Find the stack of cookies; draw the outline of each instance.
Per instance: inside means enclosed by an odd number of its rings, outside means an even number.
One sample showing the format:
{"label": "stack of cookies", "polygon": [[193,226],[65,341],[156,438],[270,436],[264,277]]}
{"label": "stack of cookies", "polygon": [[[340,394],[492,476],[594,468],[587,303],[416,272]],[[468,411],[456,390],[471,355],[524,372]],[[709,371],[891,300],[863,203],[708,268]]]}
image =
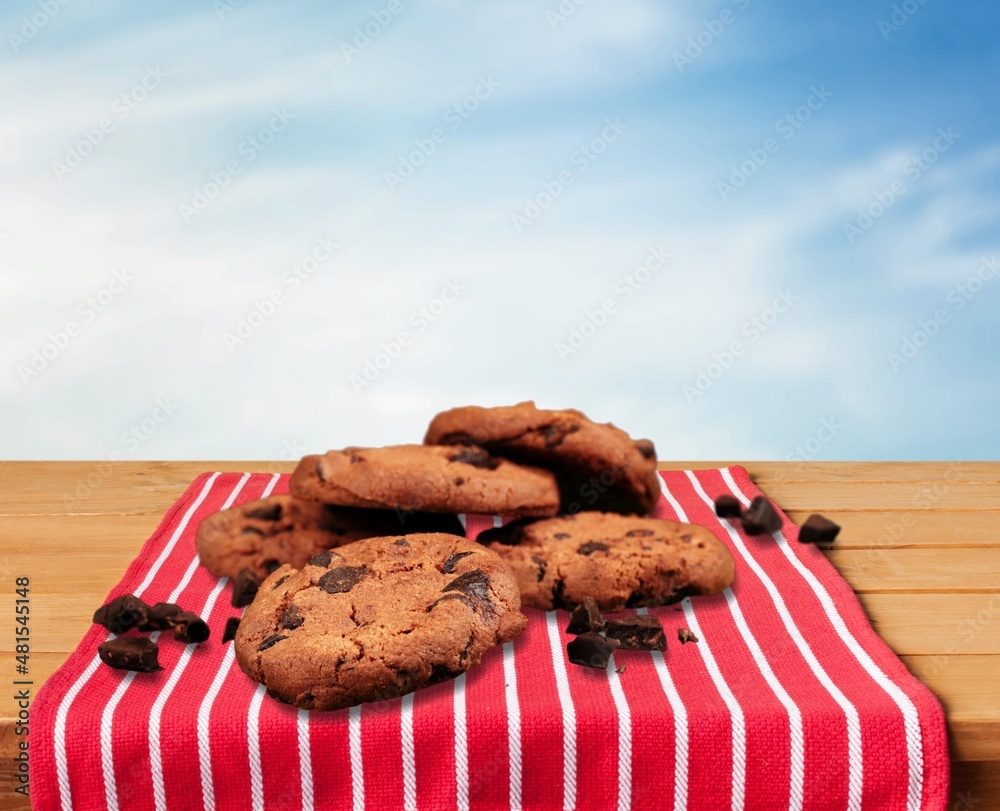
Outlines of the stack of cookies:
{"label": "stack of cookies", "polygon": [[[243,670],[277,698],[304,708],[331,709],[394,697],[465,672],[490,647],[513,639],[525,627],[521,607],[573,609],[590,597],[601,611],[666,604],[687,595],[718,593],[733,581],[733,563],[726,548],[706,529],[647,517],[660,495],[655,449],[649,440],[635,440],[611,424],[597,424],[576,410],[543,410],[528,402],[501,408],[462,407],[436,415],[422,445],[345,449],[303,458],[291,478],[290,495],[274,496],[213,515],[200,525],[197,542],[201,561],[216,575],[237,578],[233,604],[250,604],[236,634],[236,656]],[[511,522],[480,534],[477,544],[465,539],[460,514],[502,515]]]}

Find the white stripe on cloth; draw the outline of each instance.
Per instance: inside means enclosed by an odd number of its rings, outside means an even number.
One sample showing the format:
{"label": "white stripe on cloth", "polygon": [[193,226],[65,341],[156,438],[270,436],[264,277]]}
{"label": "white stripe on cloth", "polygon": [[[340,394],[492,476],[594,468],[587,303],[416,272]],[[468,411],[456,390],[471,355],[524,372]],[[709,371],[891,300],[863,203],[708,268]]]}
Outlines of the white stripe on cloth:
{"label": "white stripe on cloth", "polygon": [[469,781],[465,686],[467,677],[462,672],[454,681],[453,703],[454,709],[454,727],[456,774],[456,799],[458,811],[469,811]]}
{"label": "white stripe on cloth", "polygon": [[503,644],[503,660],[507,722],[510,782],[509,789],[510,808],[514,811],[521,811],[522,770],[519,702],[517,692],[517,680],[513,642]]}
{"label": "white stripe on cloth", "polygon": [[558,626],[557,611],[548,611],[546,615],[546,621],[553,662],[557,691],[561,709],[563,733],[563,811],[573,811],[576,806],[576,723],[575,710],[570,691],[563,646]]}
{"label": "white stripe on cloth", "polygon": [[[655,669],[660,681],[662,688],[670,703],[674,719],[675,749],[675,772],[674,805],[675,811],[685,811],[687,804],[688,772],[688,729],[686,709],[667,668],[664,653],[655,651],[651,653]],[[637,614],[648,614],[648,609],[639,608]]]}
{"label": "white stripe on cloth", "polygon": [[[908,760],[908,794],[907,811],[919,811],[922,805],[923,781],[923,761],[922,738],[918,713],[912,701],[901,688],[887,677],[848,629],[831,596],[809,569],[805,567],[791,548],[781,531],[774,535],[781,550],[814,592],[836,631],[857,660],[875,681],[894,701],[902,713],[907,744]],[[749,505],[749,500],[728,469],[723,469],[722,475],[730,489],[740,497],[741,502]]]}
{"label": "white stripe on cloth", "polygon": [[[148,738],[154,798],[157,811],[166,811],[166,803],[160,743],[160,729],[163,707],[180,679],[197,644],[188,644],[173,669],[168,680],[155,700],[151,710],[149,732]],[[221,578],[211,592],[200,614],[201,618],[208,622],[219,594],[227,582],[227,578]],[[175,603],[195,572],[200,562],[196,556],[178,587],[169,597],[167,602]],[[230,508],[250,477],[250,473],[245,473],[220,510],[225,510]],[[159,632],[151,637],[159,637]]]}
{"label": "white stripe on cloth", "polygon": [[[832,680],[820,663],[798,628],[776,586],[746,547],[739,535],[727,522],[719,521],[720,525],[726,530],[739,554],[754,572],[765,587],[787,631],[816,677],[843,711],[846,717],[848,744],[848,811],[860,811],[862,794],[863,762],[860,720],[857,710]],[[685,471],[696,492],[709,506],[714,503],[691,471]]]}
{"label": "white stripe on cloth", "polygon": [[263,811],[265,806],[259,735],[259,710],[267,690],[263,684],[258,684],[251,701],[247,721],[247,727],[251,800],[253,811]]}
{"label": "white stripe on cloth", "polygon": [[744,808],[746,769],[746,738],[745,721],[742,709],[722,675],[709,645],[709,640],[700,627],[689,597],[685,598],[681,603],[689,627],[699,639],[698,647],[711,678],[730,713],[732,732],[732,761],[733,767],[732,780],[731,807],[733,811],[740,811]]}
{"label": "white stripe on cloth", "polygon": [[612,657],[608,667],[609,686],[616,708],[618,719],[618,811],[628,811],[631,805],[632,772],[631,721],[631,715],[627,700],[621,685],[619,675],[615,669],[616,665]]}
{"label": "white stripe on cloth", "polygon": [[[724,593],[728,607],[738,630],[748,649],[753,657],[758,669],[785,710],[789,720],[790,740],[790,766],[789,807],[790,811],[802,811],[804,797],[804,762],[805,750],[803,726],[801,713],[798,707],[777,678],[746,620],[732,589],[726,589]],[[688,521],[686,513],[673,496],[666,493],[680,521]]]}
{"label": "white stripe on cloth", "polygon": [[304,709],[299,709],[297,715],[297,723],[298,743],[300,755],[300,766],[302,801],[302,811],[314,811],[314,800],[310,740],[309,711]]}
{"label": "white stripe on cloth", "polygon": [[[214,811],[215,807],[214,787],[212,779],[209,725],[211,709],[221,688],[233,665],[235,657],[233,644],[230,644],[219,670],[216,674],[209,689],[199,708],[197,723],[200,774],[205,811]],[[260,499],[269,498],[280,478],[280,474],[275,473],[261,493]]]}
{"label": "white stripe on cloth", "polygon": [[[85,684],[97,669],[101,659],[97,655],[63,699],[57,711],[54,734],[54,745],[61,806],[65,811],[72,808],[65,745],[65,724],[70,706]],[[106,803],[110,811],[117,811],[118,807],[112,748],[112,723],[115,709],[134,678],[136,672],[130,671],[121,681],[103,711],[99,736]],[[220,474],[215,472],[206,481],[198,496],[185,513],[172,535],[141,583],[132,593],[138,597],[146,590],[176,545],[193,515],[206,499]],[[107,639],[113,638],[114,634],[108,634]]]}
{"label": "white stripe on cloth", "polygon": [[410,693],[403,696],[401,703],[401,739],[404,806],[404,811],[417,811],[417,798],[415,764],[415,755],[413,721],[413,707],[414,695]]}
{"label": "white stripe on cloth", "polygon": [[351,766],[352,803],[353,811],[364,811],[365,805],[364,774],[361,729],[361,706],[352,706],[349,710],[349,747]]}

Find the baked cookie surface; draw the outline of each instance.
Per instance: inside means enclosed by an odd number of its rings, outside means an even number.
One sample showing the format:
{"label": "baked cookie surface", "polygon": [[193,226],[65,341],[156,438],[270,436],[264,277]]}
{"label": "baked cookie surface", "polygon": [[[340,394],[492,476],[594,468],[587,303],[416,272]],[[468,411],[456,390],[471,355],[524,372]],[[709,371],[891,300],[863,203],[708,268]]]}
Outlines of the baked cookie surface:
{"label": "baked cookie surface", "polygon": [[481,446],[490,452],[517,462],[554,470],[559,481],[563,512],[573,513],[583,509],[642,514],[648,513],[659,498],[655,448],[650,440],[634,440],[624,431],[609,423],[596,423],[574,409],[545,410],[528,401],[511,406],[488,408],[473,406],[452,409],[438,414],[431,422],[424,441],[430,445],[463,444],[470,443]]}
{"label": "baked cookie surface", "polygon": [[372,510],[330,506],[285,495],[271,496],[212,514],[202,521],[197,531],[196,544],[201,562],[216,576],[236,577],[247,567],[261,580],[279,565],[287,563],[299,569],[313,556],[321,551],[366,538],[413,532],[433,532],[462,533],[462,526],[456,517],[442,514],[417,513],[404,515],[393,510]]}
{"label": "baked cookie surface", "polygon": [[241,668],[252,679],[265,685],[271,697],[308,709],[335,710],[360,703],[391,699],[458,675],[477,664],[487,649],[515,638],[524,629],[517,584],[509,567],[494,552],[464,538],[443,534],[418,534],[363,540],[318,555],[299,571],[285,565],[267,577],[242,619],[235,636],[235,654]]}
{"label": "baked cookie surface", "polygon": [[345,506],[451,513],[482,513],[518,517],[555,515],[559,508],[558,486],[552,472],[516,464],[508,460],[492,456],[480,448],[459,446],[401,445],[378,448],[350,448],[304,457],[292,476],[291,491],[296,497]]}
{"label": "baked cookie surface", "polygon": [[687,596],[720,593],[733,582],[734,564],[728,548],[704,527],[651,518],[592,512],[585,512],[546,520],[516,522],[480,533],[477,541],[495,551],[512,567],[520,587],[523,605],[546,610],[557,608],[571,609],[592,596],[601,611],[615,612],[630,607],[664,605]]}

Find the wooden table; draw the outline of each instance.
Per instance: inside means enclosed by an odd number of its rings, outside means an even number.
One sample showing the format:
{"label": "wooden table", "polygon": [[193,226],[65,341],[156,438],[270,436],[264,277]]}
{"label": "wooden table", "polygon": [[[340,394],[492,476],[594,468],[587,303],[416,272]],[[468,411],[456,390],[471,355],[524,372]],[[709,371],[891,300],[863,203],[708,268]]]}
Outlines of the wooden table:
{"label": "wooden table", "polygon": [[[941,700],[947,712],[953,761],[951,805],[954,809],[1000,809],[1000,463],[766,463],[744,463],[759,486],[801,523],[812,511],[823,513],[843,526],[841,536],[827,555],[859,595],[876,629],[908,666]],[[198,474],[208,470],[291,472],[292,462],[198,462],[72,463],[0,462],[0,593],[8,615],[7,631],[0,640],[0,708],[0,808],[29,808],[14,788],[10,761],[19,740],[13,731],[17,711],[10,683],[15,679],[14,612],[18,576],[30,577],[31,676],[37,689],[77,645],[91,622],[91,617],[170,506]],[[670,468],[719,467],[726,463],[663,463]]]}

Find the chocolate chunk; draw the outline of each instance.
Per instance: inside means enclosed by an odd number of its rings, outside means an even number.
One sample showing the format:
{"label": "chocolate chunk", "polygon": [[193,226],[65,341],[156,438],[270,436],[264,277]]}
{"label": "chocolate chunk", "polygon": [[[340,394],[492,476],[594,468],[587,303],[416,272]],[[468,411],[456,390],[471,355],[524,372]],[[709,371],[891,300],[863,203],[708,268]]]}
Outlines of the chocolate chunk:
{"label": "chocolate chunk", "polygon": [[606,544],[594,541],[590,541],[578,547],[577,552],[582,555],[588,556],[598,551],[607,551],[611,548]]}
{"label": "chocolate chunk", "polygon": [[268,649],[273,646],[278,642],[287,638],[287,635],[277,634],[273,634],[260,643],[257,650],[260,652]]}
{"label": "chocolate chunk", "polygon": [[432,603],[427,610],[431,611],[440,603],[447,600],[458,600],[465,604],[475,612],[478,611],[478,607],[476,603],[468,597],[463,594],[453,593],[448,593],[439,598]]}
{"label": "chocolate chunk", "polygon": [[309,564],[315,566],[326,568],[329,568],[332,558],[332,553],[328,551],[324,551],[314,556],[309,560]]}
{"label": "chocolate chunk", "polygon": [[366,566],[357,567],[343,566],[329,571],[320,577],[317,585],[324,591],[331,594],[344,593],[348,592],[369,573]]}
{"label": "chocolate chunk", "polygon": [[98,650],[101,661],[112,668],[142,672],[154,672],[162,669],[158,662],[158,646],[147,638],[139,637],[120,636],[100,644]]}
{"label": "chocolate chunk", "polygon": [[801,543],[826,543],[833,542],[841,530],[839,525],[819,514],[812,514],[800,528],[798,538]]}
{"label": "chocolate chunk", "polygon": [[235,581],[231,602],[234,607],[243,607],[248,605],[253,602],[259,588],[261,581],[259,577],[249,568],[243,568],[238,575]]}
{"label": "chocolate chunk", "polygon": [[740,518],[743,514],[743,509],[742,504],[735,496],[724,494],[717,497],[715,501],[715,512],[718,517],[725,518]]}
{"label": "chocolate chunk", "polygon": [[234,639],[240,623],[240,617],[230,617],[227,621],[222,638],[222,642],[226,643]]}
{"label": "chocolate chunk", "polygon": [[450,556],[444,563],[442,569],[442,573],[453,573],[455,567],[460,560],[472,554],[472,552],[453,552]]}
{"label": "chocolate chunk", "polygon": [[489,577],[481,570],[475,569],[460,576],[445,586],[443,591],[460,591],[478,602],[485,602],[489,600]]}
{"label": "chocolate chunk", "polygon": [[532,555],[531,558],[538,568],[537,582],[541,582],[544,578],[548,564],[544,558],[536,555]]}
{"label": "chocolate chunk", "polygon": [[753,501],[743,517],[743,524],[745,532],[752,536],[766,534],[771,534],[781,529],[782,522],[780,517],[769,500],[762,496],[758,496]]}
{"label": "chocolate chunk", "polygon": [[272,591],[277,589],[279,587],[286,581],[287,581],[290,575],[284,575],[276,580],[272,587]]}
{"label": "chocolate chunk", "polygon": [[282,504],[280,502],[269,505],[263,505],[245,512],[245,518],[267,521],[277,521],[281,519],[282,513]]}
{"label": "chocolate chunk", "polygon": [[563,540],[567,539],[571,537],[571,533],[565,533],[561,532],[559,533],[555,533],[553,537],[559,540]]}
{"label": "chocolate chunk", "polygon": [[449,457],[449,461],[468,464],[474,467],[484,469],[494,470],[499,467],[500,461],[481,448],[473,446],[466,446],[461,448],[458,452]]}
{"label": "chocolate chunk", "polygon": [[575,424],[559,424],[545,427],[543,435],[545,443],[547,449],[553,449],[561,445],[567,435],[575,432],[579,430],[579,425]]}
{"label": "chocolate chunk", "polygon": [[595,632],[589,632],[578,636],[567,644],[567,652],[570,662],[583,666],[598,669],[606,668],[615,649],[619,648],[619,643],[615,640],[606,638]]}
{"label": "chocolate chunk", "polygon": [[688,629],[682,628],[678,628],[678,638],[680,643],[684,644],[688,642],[693,642],[697,643],[699,640],[697,636],[693,632]]}
{"label": "chocolate chunk", "polygon": [[406,547],[410,546],[409,542],[404,538],[400,538],[394,542],[394,545],[399,546]]}
{"label": "chocolate chunk", "polygon": [[570,621],[566,629],[567,633],[577,635],[590,632],[597,632],[603,630],[605,622],[594,598],[586,597],[582,603],[574,608],[571,614]]}
{"label": "chocolate chunk", "polygon": [[184,611],[173,618],[172,623],[175,639],[185,643],[198,643],[206,641],[210,635],[210,630],[207,624],[196,613]]}
{"label": "chocolate chunk", "polygon": [[173,626],[175,619],[184,611],[181,607],[175,604],[163,602],[155,604],[149,608],[147,618],[139,627],[139,631],[160,631],[165,630]]}
{"label": "chocolate chunk", "polygon": [[655,533],[649,529],[633,529],[625,533],[627,537],[644,537],[651,536]]}
{"label": "chocolate chunk", "polygon": [[653,459],[656,457],[656,453],[654,444],[651,440],[645,439],[640,439],[633,442],[635,448],[647,459]]}
{"label": "chocolate chunk", "polygon": [[638,615],[638,616],[607,620],[604,628],[607,638],[617,640],[623,649],[638,650],[665,650],[667,645],[665,635],[661,625],[655,617],[648,615]]}
{"label": "chocolate chunk", "polygon": [[305,618],[300,609],[295,605],[289,605],[283,612],[279,623],[282,628],[290,630],[300,627],[303,623]]}
{"label": "chocolate chunk", "polygon": [[93,622],[101,625],[114,634],[121,634],[130,629],[143,625],[148,620],[149,608],[143,601],[131,594],[125,594],[99,608],[93,615]]}

